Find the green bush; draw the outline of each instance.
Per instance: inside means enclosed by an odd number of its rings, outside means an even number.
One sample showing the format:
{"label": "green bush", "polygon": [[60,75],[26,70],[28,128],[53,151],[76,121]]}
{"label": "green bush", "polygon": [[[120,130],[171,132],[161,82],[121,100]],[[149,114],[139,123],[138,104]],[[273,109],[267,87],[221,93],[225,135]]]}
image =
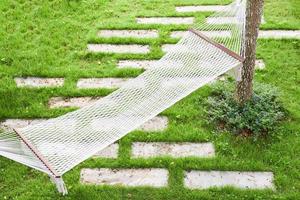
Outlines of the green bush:
{"label": "green bush", "polygon": [[240,134],[246,136],[252,135],[255,136],[266,135],[275,129],[280,121],[284,119],[285,115],[285,112],[281,103],[279,100],[279,93],[277,89],[270,85],[254,83],[254,93],[252,99],[242,106],[238,104],[235,100],[234,94],[235,84],[228,82],[224,82],[222,83],[218,83],[214,85],[212,95],[206,100],[206,107],[207,121],[222,129],[229,131],[235,134]]}

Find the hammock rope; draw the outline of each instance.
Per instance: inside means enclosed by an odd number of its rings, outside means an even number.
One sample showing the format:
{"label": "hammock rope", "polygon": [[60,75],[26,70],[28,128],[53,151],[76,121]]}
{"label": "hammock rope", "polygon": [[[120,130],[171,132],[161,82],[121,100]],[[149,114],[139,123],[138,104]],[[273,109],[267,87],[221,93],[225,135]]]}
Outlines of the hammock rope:
{"label": "hammock rope", "polygon": [[[232,69],[242,66],[245,31],[245,18],[246,0],[237,0],[220,11],[209,17],[222,19],[223,17],[232,18],[231,23],[221,25],[216,23],[203,23],[199,25],[194,25],[173,48],[138,77],[129,81],[125,85],[109,95],[88,106],[42,123],[21,128],[15,130],[7,127],[0,133],[0,155],[48,174],[56,185],[59,192],[67,194],[62,175],[93,155],[137,128],[194,91]],[[210,38],[201,33],[201,31],[230,31],[230,37],[216,37]]]}

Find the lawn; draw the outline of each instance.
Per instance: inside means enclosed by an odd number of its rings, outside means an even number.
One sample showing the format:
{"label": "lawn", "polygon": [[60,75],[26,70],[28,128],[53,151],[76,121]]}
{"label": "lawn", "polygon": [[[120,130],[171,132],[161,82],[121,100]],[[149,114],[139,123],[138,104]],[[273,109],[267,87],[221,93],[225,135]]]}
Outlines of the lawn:
{"label": "lawn", "polygon": [[[147,133],[140,131],[134,131],[119,141],[120,146],[118,159],[89,159],[64,175],[69,192],[68,196],[62,197],[51,183],[46,175],[0,156],[0,199],[138,199],[289,199],[300,199],[300,86],[300,40],[286,40],[259,39],[257,57],[264,60],[267,69],[255,72],[256,81],[271,84],[278,87],[282,93],[281,99],[288,112],[288,118],[272,136],[255,142],[249,139],[238,138],[228,133],[216,133],[213,128],[204,122],[204,101],[210,94],[211,90],[210,86],[205,86],[161,114],[169,118],[168,129],[160,133]],[[101,89],[77,90],[75,81],[84,77],[134,77],[142,73],[141,69],[116,69],[117,59],[158,59],[163,55],[160,46],[166,43],[177,43],[176,39],[168,38],[171,30],[185,30],[189,26],[181,25],[146,25],[136,24],[135,17],[142,16],[195,16],[199,23],[210,13],[175,14],[175,5],[214,4],[227,4],[230,0],[131,0],[87,0],[19,1],[1,0],[0,8],[0,121],[9,118],[46,118],[55,117],[74,110],[70,108],[49,109],[47,105],[49,98],[57,96],[73,97],[78,96],[105,96],[113,90]],[[231,188],[200,190],[191,190],[183,188],[183,171],[191,169],[215,170],[272,171],[275,176],[276,191],[268,190],[242,190]],[[170,174],[168,188],[105,186],[84,186],[79,183],[80,171],[84,167],[95,168],[105,167],[114,168],[142,168],[159,167],[168,169]],[[217,154],[215,158],[206,159],[192,158],[183,158],[177,159],[166,157],[147,159],[136,159],[130,158],[131,145],[133,141],[205,142],[210,140],[215,146]],[[267,23],[262,25],[262,29],[300,29],[300,5],[298,0],[266,0],[264,13]],[[151,44],[151,53],[144,55],[86,53],[87,43],[141,44]],[[160,34],[159,38],[153,39],[108,39],[96,37],[98,29],[158,29]],[[62,77],[66,79],[64,88],[24,89],[17,88],[13,78],[18,76]]]}

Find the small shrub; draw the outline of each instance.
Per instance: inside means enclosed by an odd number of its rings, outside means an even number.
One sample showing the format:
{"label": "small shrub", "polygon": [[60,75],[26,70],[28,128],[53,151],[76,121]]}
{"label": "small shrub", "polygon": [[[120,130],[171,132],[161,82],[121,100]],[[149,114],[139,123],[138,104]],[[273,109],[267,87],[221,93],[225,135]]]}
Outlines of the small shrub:
{"label": "small shrub", "polygon": [[279,99],[279,91],[274,87],[269,85],[254,83],[254,93],[252,99],[242,106],[237,103],[234,96],[235,84],[228,82],[224,82],[222,83],[218,83],[213,86],[212,96],[209,97],[206,102],[207,106],[206,107],[207,121],[217,126],[218,128],[227,130],[235,134],[240,134],[244,136],[248,136],[252,135],[255,136],[266,135],[275,129],[280,121],[284,119],[285,115],[285,112]]}

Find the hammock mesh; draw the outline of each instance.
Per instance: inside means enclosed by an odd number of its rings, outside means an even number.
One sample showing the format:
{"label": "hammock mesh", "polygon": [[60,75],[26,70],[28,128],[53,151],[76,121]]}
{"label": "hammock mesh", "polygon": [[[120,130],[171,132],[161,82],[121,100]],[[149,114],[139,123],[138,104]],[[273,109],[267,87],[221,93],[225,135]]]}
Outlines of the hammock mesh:
{"label": "hammock mesh", "polygon": [[[238,0],[212,16],[214,19],[228,17],[233,19],[230,23],[221,25],[217,23],[196,25],[192,31],[188,31],[180,41],[166,54],[146,71],[136,78],[127,82],[124,86],[93,104],[59,117],[37,124],[14,130],[8,128],[0,133],[0,155],[11,159],[46,173],[55,179],[60,177],[75,166],[124,136],[177,102],[197,89],[215,79],[229,70],[241,65],[243,48],[245,19],[245,1]],[[221,37],[207,38],[201,34],[201,31],[230,31],[230,37]],[[65,193],[61,180],[56,180],[59,190]],[[217,44],[222,44],[221,48]]]}

